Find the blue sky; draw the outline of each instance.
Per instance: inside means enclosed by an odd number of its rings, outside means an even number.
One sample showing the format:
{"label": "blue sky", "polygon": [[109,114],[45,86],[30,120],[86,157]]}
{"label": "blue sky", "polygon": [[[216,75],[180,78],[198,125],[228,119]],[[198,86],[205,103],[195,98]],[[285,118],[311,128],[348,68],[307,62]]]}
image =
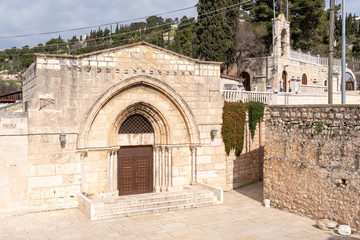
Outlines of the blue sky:
{"label": "blue sky", "polygon": [[[8,36],[56,31],[108,23],[121,21],[151,15],[193,6],[197,3],[197,0],[137,0],[133,1],[117,0],[36,0],[29,1],[25,0],[0,0],[0,21],[1,25],[0,32],[0,50],[7,48],[16,47],[20,48],[25,45],[32,47],[38,43],[44,43],[51,38],[58,36],[60,34],[21,38],[13,38],[1,39],[1,37]],[[360,0],[346,0],[346,10],[360,16]],[[185,15],[190,16],[196,16],[196,11],[194,7],[193,9],[162,16],[163,17],[180,18]],[[80,34],[89,33],[90,29],[87,30],[61,33],[62,38],[67,39],[75,35],[79,36]],[[326,0],[326,6],[329,7],[329,0]],[[341,0],[336,0],[337,3],[341,3]]]}

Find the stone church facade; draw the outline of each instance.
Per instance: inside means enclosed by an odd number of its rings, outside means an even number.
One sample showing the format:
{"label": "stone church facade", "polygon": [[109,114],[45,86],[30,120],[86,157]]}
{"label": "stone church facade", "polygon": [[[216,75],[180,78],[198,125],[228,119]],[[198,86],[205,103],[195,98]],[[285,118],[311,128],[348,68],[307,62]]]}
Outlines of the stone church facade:
{"label": "stone church facade", "polygon": [[220,92],[220,63],[195,60],[146,43],[143,42],[78,56],[50,55],[36,54],[34,63],[23,73],[23,104],[24,112],[1,114],[1,145],[0,154],[6,160],[1,171],[6,175],[1,178],[0,186],[4,191],[4,195],[0,197],[0,212],[35,211],[77,207],[77,195],[82,192],[87,195],[112,196],[141,193],[170,191],[180,189],[189,184],[198,182],[227,189],[232,188],[228,181],[229,177],[223,143],[220,135],[224,100]]}

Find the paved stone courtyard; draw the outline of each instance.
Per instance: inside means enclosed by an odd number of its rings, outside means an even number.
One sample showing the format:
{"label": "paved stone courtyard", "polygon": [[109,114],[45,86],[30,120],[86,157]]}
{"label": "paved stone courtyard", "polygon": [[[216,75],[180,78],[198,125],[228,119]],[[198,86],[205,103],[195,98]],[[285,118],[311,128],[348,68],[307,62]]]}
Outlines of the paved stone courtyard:
{"label": "paved stone courtyard", "polygon": [[227,239],[244,239],[248,240],[259,239],[273,239],[280,240],[293,239],[330,240],[347,239],[354,240],[360,238],[356,236],[346,237],[341,237],[335,233],[322,231],[314,227],[315,221],[271,208],[266,208],[261,205],[262,193],[262,183],[256,183],[224,194],[224,205],[159,214],[90,222],[78,209],[63,210],[14,216],[0,216],[0,240],[32,239],[36,240],[49,239],[99,239],[103,240],[110,239],[136,239],[140,240],[157,239],[214,239],[218,240]]}

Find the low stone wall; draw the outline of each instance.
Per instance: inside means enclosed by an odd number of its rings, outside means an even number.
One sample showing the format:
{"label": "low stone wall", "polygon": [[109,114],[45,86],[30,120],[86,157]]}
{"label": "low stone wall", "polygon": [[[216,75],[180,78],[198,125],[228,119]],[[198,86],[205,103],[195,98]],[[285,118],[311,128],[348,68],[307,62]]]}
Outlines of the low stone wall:
{"label": "low stone wall", "polygon": [[328,218],[342,224],[349,224],[354,231],[360,232],[360,200],[359,196],[360,188],[359,164],[360,160],[360,106],[356,105],[313,105],[309,106],[271,106],[267,108],[266,119],[266,143],[264,161],[264,198],[270,199],[272,206],[291,212],[317,219],[322,218]]}

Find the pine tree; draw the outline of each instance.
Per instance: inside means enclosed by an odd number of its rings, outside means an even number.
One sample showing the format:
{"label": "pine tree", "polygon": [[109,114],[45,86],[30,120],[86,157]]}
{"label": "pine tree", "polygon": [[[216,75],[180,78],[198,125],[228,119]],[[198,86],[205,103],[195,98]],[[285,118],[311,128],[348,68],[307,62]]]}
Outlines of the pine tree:
{"label": "pine tree", "polygon": [[199,0],[197,6],[198,16],[198,20],[195,26],[195,34],[194,43],[196,50],[196,56],[203,60],[223,62],[222,69],[223,70],[235,61],[235,53],[236,45],[234,39],[236,26],[238,18],[239,6],[235,7],[232,7],[238,0]]}

